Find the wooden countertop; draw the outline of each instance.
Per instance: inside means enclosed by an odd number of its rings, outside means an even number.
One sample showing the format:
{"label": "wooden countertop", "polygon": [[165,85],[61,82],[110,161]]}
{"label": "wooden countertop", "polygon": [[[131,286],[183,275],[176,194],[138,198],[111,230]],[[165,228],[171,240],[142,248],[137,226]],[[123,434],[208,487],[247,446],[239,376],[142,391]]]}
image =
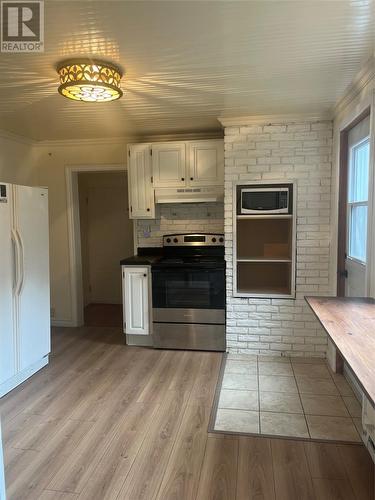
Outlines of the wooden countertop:
{"label": "wooden countertop", "polygon": [[313,297],[304,297],[341,355],[353,371],[367,396],[371,401],[375,403],[375,300],[371,298]]}

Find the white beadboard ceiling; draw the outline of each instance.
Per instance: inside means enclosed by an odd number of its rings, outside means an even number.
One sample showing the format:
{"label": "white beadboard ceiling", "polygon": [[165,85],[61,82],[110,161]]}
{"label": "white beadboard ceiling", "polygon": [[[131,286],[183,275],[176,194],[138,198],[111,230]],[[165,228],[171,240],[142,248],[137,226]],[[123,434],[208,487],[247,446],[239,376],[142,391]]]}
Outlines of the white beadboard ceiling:
{"label": "white beadboard ceiling", "polygon": [[[128,135],[173,133],[219,129],[218,116],[256,115],[295,113],[317,113],[329,111],[341,96],[361,67],[374,54],[374,2],[365,0],[226,1],[61,1],[45,0],[45,52],[41,54],[0,54],[0,129],[38,140],[111,137]],[[121,65],[125,72],[123,80],[124,97],[117,101],[99,104],[71,102],[57,93],[58,80],[55,68],[57,63],[65,58],[81,55],[105,58]]]}

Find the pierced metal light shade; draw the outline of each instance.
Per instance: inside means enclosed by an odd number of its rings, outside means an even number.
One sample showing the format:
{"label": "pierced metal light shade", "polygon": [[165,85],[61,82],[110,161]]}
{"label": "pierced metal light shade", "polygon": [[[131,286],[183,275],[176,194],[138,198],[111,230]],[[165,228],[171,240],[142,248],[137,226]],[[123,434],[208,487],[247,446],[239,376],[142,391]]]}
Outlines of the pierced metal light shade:
{"label": "pierced metal light shade", "polygon": [[57,70],[60,77],[60,85],[58,89],[59,93],[72,100],[88,102],[103,102],[115,100],[119,98],[123,95],[120,85],[122,74],[121,70],[112,64],[99,60],[85,59],[81,59],[76,61],[64,61],[59,65]]}

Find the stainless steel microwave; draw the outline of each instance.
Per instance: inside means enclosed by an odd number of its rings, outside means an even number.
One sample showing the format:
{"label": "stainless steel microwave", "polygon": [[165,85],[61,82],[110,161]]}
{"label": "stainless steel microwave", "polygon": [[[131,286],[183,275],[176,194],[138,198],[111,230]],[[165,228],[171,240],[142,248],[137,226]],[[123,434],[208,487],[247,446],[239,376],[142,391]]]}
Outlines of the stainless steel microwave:
{"label": "stainless steel microwave", "polygon": [[286,214],[290,213],[290,202],[291,204],[290,187],[285,186],[281,187],[274,186],[276,187],[242,187],[240,193],[240,214]]}

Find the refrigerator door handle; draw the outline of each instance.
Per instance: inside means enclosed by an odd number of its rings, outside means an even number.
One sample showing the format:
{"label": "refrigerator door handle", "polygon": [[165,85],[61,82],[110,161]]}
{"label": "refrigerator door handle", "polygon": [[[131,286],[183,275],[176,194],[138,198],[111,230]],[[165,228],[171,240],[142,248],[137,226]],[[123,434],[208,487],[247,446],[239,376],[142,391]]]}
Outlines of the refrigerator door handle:
{"label": "refrigerator door handle", "polygon": [[16,232],[18,244],[18,250],[19,260],[18,258],[19,265],[18,267],[19,271],[19,275],[18,286],[16,290],[17,295],[20,295],[21,292],[23,287],[24,281],[24,255],[22,239],[17,229]]}
{"label": "refrigerator door handle", "polygon": [[19,281],[19,260],[18,243],[16,234],[14,230],[11,230],[12,252],[12,257],[13,279],[13,294],[16,294],[17,292]]}

